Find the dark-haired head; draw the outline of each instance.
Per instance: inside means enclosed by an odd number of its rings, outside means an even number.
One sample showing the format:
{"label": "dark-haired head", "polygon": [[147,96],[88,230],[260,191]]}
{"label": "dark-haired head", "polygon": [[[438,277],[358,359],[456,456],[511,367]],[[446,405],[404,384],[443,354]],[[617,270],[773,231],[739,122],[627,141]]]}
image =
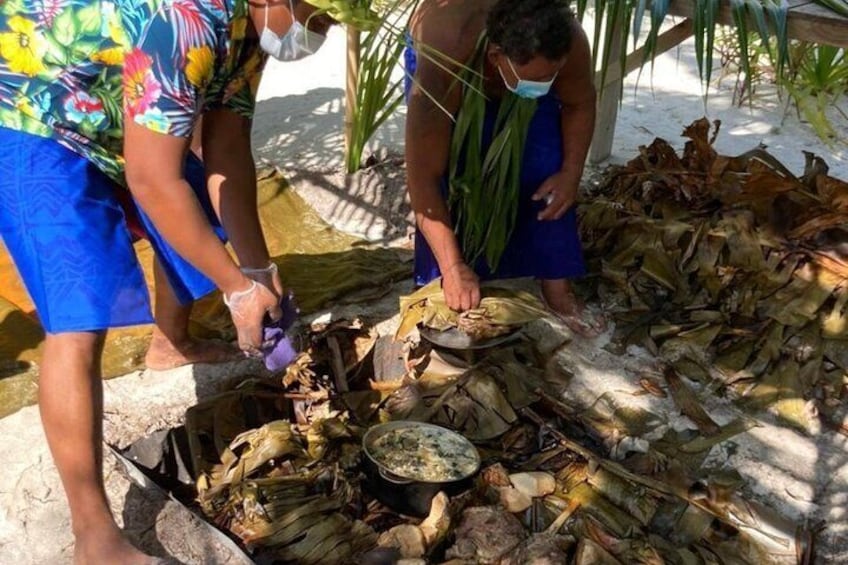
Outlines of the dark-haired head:
{"label": "dark-haired head", "polygon": [[498,0],[489,12],[486,25],[489,41],[498,47],[510,60],[519,65],[524,65],[532,59],[541,56],[552,61],[563,59],[570,50],[574,25],[574,16],[569,6],[568,0]]}

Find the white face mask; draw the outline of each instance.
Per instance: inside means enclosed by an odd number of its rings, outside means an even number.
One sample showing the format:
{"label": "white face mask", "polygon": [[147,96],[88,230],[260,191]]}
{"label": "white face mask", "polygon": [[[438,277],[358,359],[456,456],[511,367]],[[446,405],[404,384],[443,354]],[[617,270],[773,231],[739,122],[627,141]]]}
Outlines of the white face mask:
{"label": "white face mask", "polygon": [[[295,19],[287,32],[282,38],[268,28],[268,12],[270,8],[266,4],[264,26],[260,36],[260,47],[269,55],[281,61],[295,61],[315,53],[321,46],[326,38],[322,35],[309,30]],[[293,1],[290,0],[290,7],[292,18],[294,17]]]}

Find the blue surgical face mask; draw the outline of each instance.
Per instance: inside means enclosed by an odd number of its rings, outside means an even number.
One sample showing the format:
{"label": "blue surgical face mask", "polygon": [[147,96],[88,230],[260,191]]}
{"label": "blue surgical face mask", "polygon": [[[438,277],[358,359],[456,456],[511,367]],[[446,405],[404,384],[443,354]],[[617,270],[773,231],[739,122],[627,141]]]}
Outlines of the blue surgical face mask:
{"label": "blue surgical face mask", "polygon": [[542,97],[548,94],[558,74],[558,72],[548,81],[533,81],[521,79],[517,73],[510,59],[507,57],[506,59],[513,74],[517,80],[516,87],[510,86],[499,65],[498,69],[506,88],[518,96],[524,98],[533,99]]}
{"label": "blue surgical face mask", "polygon": [[[315,53],[321,46],[326,38],[322,35],[309,30],[295,19],[286,34],[282,38],[268,28],[268,14],[269,8],[266,4],[264,27],[260,35],[260,47],[269,55],[281,61],[295,61]],[[289,1],[292,18],[294,17],[293,1]]]}

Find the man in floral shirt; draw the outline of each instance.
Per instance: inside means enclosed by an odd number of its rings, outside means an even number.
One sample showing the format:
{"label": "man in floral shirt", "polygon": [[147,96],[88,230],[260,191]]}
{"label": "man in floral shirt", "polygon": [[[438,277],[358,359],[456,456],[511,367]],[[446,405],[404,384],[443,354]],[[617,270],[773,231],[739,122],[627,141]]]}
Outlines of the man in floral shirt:
{"label": "man in floral shirt", "polygon": [[[323,39],[295,22],[313,11],[306,3],[229,0],[19,0],[0,3],[0,218],[0,232],[26,284],[47,334],[40,371],[39,402],[46,435],[68,498],[76,541],[75,563],[145,563],[151,560],[124,540],[109,511],[102,479],[102,391],[99,372],[102,338],[106,328],[152,322],[144,278],[132,250],[128,218],[137,214],[157,254],[157,270],[168,278],[157,286],[157,302],[186,304],[218,287],[225,295],[243,350],[255,353],[260,345],[263,317],[278,318],[281,287],[268,253],[257,215],[255,169],[250,146],[250,126],[257,87],[267,54],[283,59],[295,59],[314,51]],[[202,163],[189,157],[190,138],[203,116]],[[221,241],[222,223],[239,261],[234,263]],[[167,321],[173,328],[185,323],[185,307]]]}

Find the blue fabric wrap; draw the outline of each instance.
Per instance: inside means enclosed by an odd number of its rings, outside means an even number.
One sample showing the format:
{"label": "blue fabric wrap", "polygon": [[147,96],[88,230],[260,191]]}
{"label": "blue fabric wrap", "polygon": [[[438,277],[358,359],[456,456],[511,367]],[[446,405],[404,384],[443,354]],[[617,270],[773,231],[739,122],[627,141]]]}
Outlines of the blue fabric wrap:
{"label": "blue fabric wrap", "polygon": [[[573,206],[561,219],[552,221],[539,221],[537,216],[545,207],[544,202],[533,201],[531,197],[544,181],[561,169],[563,156],[563,144],[561,128],[561,103],[552,93],[538,100],[538,108],[529,126],[522,163],[520,197],[515,228],[496,271],[492,272],[485,260],[481,258],[473,266],[482,280],[526,277],[545,279],[575,278],[586,274],[577,222],[576,210]],[[441,274],[434,255],[422,234],[417,230],[415,240],[414,276],[416,285],[424,285]],[[404,54],[406,70],[405,94],[409,95],[417,65],[417,56],[407,35],[407,47]],[[483,139],[485,152],[491,141],[499,102],[489,100],[487,104]],[[443,197],[448,195],[448,181],[446,177],[442,183]]]}
{"label": "blue fabric wrap", "polygon": [[[29,292],[45,330],[51,333],[98,330],[153,322],[149,297],[143,273],[135,254],[125,214],[116,193],[119,188],[88,160],[53,140],[0,127],[0,201],[0,234]],[[178,255],[157,231],[147,216],[139,213],[152,244],[180,301],[185,303],[214,291],[214,284]],[[194,158],[186,161],[186,176],[221,238],[225,237],[209,202],[202,162]]]}

